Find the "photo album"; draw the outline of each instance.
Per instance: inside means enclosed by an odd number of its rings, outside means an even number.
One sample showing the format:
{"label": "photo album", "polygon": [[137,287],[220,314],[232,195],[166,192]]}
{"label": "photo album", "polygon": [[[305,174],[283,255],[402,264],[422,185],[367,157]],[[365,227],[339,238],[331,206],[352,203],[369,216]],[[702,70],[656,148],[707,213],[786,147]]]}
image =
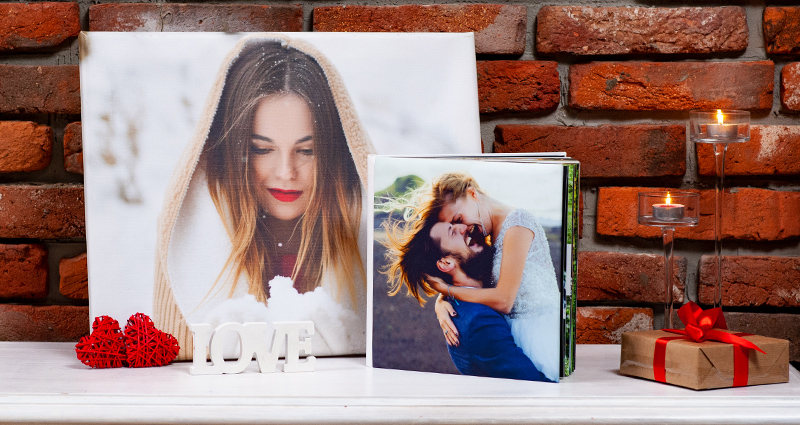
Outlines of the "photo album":
{"label": "photo album", "polygon": [[[155,33],[87,32],[80,35],[80,67],[90,316],[128,317],[138,312],[149,315],[159,329],[176,337],[181,348],[177,360],[193,359],[190,324],[313,321],[313,356],[366,354],[368,215],[367,167],[370,154],[479,154],[482,150],[478,106],[475,48],[473,34],[335,33]],[[225,358],[237,358],[240,339],[233,332],[224,342]]]}
{"label": "photo album", "polygon": [[369,281],[367,339],[367,364],[373,367],[554,382],[574,371],[579,179],[579,163],[560,153],[514,155],[370,155],[368,189],[371,194],[368,263]]}

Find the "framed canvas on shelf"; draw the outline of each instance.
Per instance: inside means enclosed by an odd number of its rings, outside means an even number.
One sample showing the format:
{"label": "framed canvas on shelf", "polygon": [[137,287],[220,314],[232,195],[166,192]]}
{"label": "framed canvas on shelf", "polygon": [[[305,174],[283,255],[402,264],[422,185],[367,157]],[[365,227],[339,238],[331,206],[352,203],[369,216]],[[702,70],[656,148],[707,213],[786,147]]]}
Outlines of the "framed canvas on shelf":
{"label": "framed canvas on shelf", "polygon": [[[364,354],[366,312],[367,156],[376,153],[480,153],[474,45],[472,34],[224,33],[88,33],[80,34],[80,62],[90,314],[125,318],[138,311],[150,315],[158,328],[177,337],[181,348],[178,359],[192,359],[191,323],[314,321],[313,355]],[[233,334],[226,348],[229,357],[237,356],[238,342]]]}

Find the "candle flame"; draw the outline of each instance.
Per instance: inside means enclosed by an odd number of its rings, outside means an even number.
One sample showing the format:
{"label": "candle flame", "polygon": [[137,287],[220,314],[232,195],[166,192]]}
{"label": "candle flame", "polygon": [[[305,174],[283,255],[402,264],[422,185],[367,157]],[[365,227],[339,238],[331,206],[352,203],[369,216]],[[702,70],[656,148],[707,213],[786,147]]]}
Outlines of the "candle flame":
{"label": "candle flame", "polygon": [[667,193],[666,202],[667,205],[671,204],[671,197],[669,193]]}
{"label": "candle flame", "polygon": [[718,109],[717,112],[716,116],[718,121],[718,124],[722,125],[723,123],[724,115],[723,115],[721,110]]}

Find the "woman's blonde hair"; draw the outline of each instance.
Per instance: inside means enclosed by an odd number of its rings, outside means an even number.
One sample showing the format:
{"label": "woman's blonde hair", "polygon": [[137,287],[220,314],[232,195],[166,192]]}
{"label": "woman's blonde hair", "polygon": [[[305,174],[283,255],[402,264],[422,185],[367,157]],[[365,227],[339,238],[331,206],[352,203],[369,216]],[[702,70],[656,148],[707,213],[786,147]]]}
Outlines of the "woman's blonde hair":
{"label": "woman's blonde hair", "polygon": [[389,295],[394,296],[405,286],[409,296],[415,297],[422,307],[426,302],[422,295],[432,296],[436,294],[425,276],[429,275],[440,278],[449,283],[450,276],[440,271],[435,263],[446,255],[430,237],[431,228],[438,222],[440,212],[444,206],[466,196],[469,188],[473,188],[479,193],[484,193],[470,174],[464,171],[446,172],[433,179],[431,183],[424,185],[405,196],[385,202],[380,207],[387,211],[403,211],[403,220],[386,220],[382,225],[386,233],[386,240],[381,242],[386,249],[386,258],[390,261],[382,271],[387,277],[389,285]]}
{"label": "woman's blonde hair", "polygon": [[233,246],[231,253],[215,284],[224,281],[230,284],[229,297],[243,274],[248,281],[248,291],[263,303],[270,297],[266,280],[275,275],[278,265],[272,264],[264,243],[266,227],[258,225],[259,208],[251,176],[249,156],[254,115],[260,100],[273,95],[294,94],[303,98],[311,109],[314,119],[315,182],[306,211],[300,220],[301,238],[297,259],[291,276],[297,286],[298,273],[302,272],[304,287],[297,288],[301,292],[310,291],[321,285],[323,277],[329,274],[334,278],[337,298],[343,291],[349,294],[353,305],[357,304],[356,282],[365,282],[365,271],[362,263],[357,240],[361,210],[361,185],[333,96],[324,71],[312,56],[274,40],[260,40],[247,44],[231,64],[203,153],[210,194],[224,222]]}

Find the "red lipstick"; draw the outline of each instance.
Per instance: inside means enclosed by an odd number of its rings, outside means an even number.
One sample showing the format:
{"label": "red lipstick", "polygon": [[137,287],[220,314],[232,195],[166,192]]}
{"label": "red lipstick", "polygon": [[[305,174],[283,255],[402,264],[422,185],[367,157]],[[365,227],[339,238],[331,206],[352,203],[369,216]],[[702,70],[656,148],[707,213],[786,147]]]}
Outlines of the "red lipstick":
{"label": "red lipstick", "polygon": [[268,190],[272,196],[276,199],[281,202],[286,202],[286,203],[295,201],[301,197],[304,191],[288,190],[279,189],[273,188],[268,189]]}

